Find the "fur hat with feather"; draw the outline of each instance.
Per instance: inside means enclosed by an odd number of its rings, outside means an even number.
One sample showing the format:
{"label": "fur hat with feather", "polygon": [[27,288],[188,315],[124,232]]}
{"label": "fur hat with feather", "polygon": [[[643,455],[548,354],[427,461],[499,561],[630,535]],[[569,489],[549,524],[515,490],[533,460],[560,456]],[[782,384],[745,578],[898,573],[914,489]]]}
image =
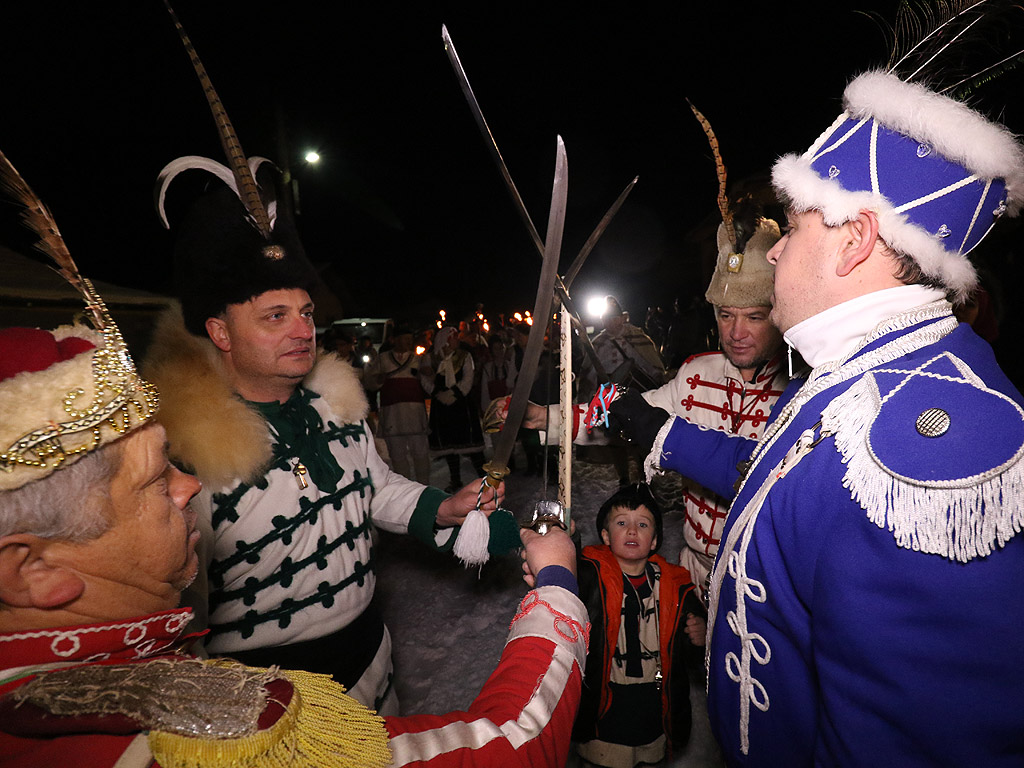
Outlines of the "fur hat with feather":
{"label": "fur hat with feather", "polygon": [[317,276],[306,256],[291,216],[277,204],[273,163],[262,157],[246,158],[233,125],[199,57],[169,3],[165,2],[209,102],[228,164],[197,156],[186,156],[170,162],[158,175],[156,204],[163,226],[172,228],[165,208],[168,185],[180,174],[193,169],[210,173],[219,180],[193,204],[181,221],[175,224],[174,267],[175,294],[180,298],[186,329],[198,336],[205,336],[205,320],[220,315],[229,304],[242,303],[269,290],[295,288],[311,289]]}
{"label": "fur hat with feather", "polygon": [[717,229],[717,256],[715,269],[705,295],[706,301],[716,306],[742,307],[771,306],[775,266],[767,261],[767,253],[780,238],[780,229],[775,221],[762,216],[761,207],[749,196],[745,196],[730,205],[726,190],[727,173],[716,136],[710,123],[694,105],[688,102],[695,116],[706,134],[715,159],[719,187],[717,200],[723,223]]}

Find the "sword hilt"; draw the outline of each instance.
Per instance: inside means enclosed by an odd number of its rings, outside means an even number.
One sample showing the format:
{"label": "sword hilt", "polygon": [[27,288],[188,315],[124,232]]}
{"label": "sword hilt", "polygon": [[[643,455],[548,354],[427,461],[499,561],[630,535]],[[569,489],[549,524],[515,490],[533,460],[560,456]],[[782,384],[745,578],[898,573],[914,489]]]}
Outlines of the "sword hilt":
{"label": "sword hilt", "polygon": [[564,506],[560,502],[549,500],[537,501],[534,508],[531,522],[522,524],[522,527],[531,529],[542,535],[546,535],[553,527],[559,527],[563,530],[568,531],[568,526],[566,522],[566,514]]}

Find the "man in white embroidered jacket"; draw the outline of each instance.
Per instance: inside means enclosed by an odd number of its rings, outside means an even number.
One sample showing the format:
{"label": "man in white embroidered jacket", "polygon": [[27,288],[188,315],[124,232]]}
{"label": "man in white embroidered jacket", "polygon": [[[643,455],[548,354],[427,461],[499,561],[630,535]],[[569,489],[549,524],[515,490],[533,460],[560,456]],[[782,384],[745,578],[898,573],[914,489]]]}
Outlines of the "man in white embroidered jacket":
{"label": "man in white embroidered jacket", "polygon": [[[704,298],[714,306],[721,351],[698,354],[687,359],[669,384],[643,393],[645,401],[695,424],[754,439],[761,437],[773,406],[790,380],[781,351],[782,337],[769,318],[774,268],[764,257],[780,237],[776,222],[761,217],[756,209],[745,205],[734,207],[729,224],[737,242],[730,241],[724,222],[719,228],[717,237],[718,253],[715,271]],[[701,597],[716,554],[730,501],[688,478],[669,473],[647,477],[655,489],[671,495],[672,503],[681,505],[684,512],[684,544],[678,563],[688,569]],[[680,487],[677,495],[675,486],[678,479]]]}
{"label": "man in white embroidered jacket", "polygon": [[[175,229],[175,278],[183,312],[163,317],[143,368],[165,395],[161,421],[167,429],[172,457],[197,475],[205,487],[195,502],[208,544],[202,549],[204,568],[190,598],[202,617],[208,596],[208,651],[256,665],[272,665],[331,674],[362,702],[389,715],[395,711],[389,634],[373,601],[375,581],[372,527],[412,534],[433,547],[449,551],[468,512],[476,506],[479,481],[451,495],[403,478],[380,459],[365,420],[368,401],[352,367],[329,354],[316,363],[312,304],[307,290],[314,276],[290,221],[280,211],[268,236],[252,225],[236,193],[223,185],[200,198]],[[519,536],[510,514],[492,516],[492,551],[510,551]],[[484,497],[481,509],[488,514],[501,502],[503,487]]]}
{"label": "man in white embroidered jacket", "polygon": [[[977,283],[967,255],[1004,213],[1016,214],[1024,201],[1024,151],[1009,132],[956,101],[891,73],[871,72],[854,79],[845,92],[845,111],[803,156],[787,155],[775,165],[772,182],[789,207],[789,230],[767,256],[776,265],[772,319],[813,370],[785,391],[760,442],[708,430],[675,418],[661,428],[650,459],[729,496],[740,479],[711,581],[709,620],[709,716],[729,764],[752,766],[1018,766],[1024,761],[1024,716],[1018,702],[1024,683],[1024,592],[1021,576],[1024,571],[1024,400],[997,366],[990,347],[953,316],[946,295],[962,299]],[[611,406],[614,424],[643,431],[650,425],[640,403],[626,399]]]}

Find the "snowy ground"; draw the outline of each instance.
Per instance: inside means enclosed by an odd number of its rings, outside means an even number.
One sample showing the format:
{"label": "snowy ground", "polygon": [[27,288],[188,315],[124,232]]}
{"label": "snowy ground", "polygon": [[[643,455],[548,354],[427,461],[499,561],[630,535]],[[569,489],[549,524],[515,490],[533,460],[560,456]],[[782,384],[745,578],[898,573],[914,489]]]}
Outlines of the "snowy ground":
{"label": "snowy ground", "polygon": [[[466,709],[498,662],[513,613],[525,590],[518,558],[493,559],[479,572],[466,570],[452,557],[433,554],[410,538],[383,533],[380,540],[378,595],[382,599],[385,618],[393,637],[397,690],[403,714],[436,713]],[[618,487],[613,467],[575,461],[573,470],[572,511],[585,545],[598,542],[593,520],[601,503]],[[694,732],[686,751],[673,762],[673,766],[711,768],[723,765],[707,723],[703,680],[691,685],[691,700],[694,710]],[[557,496],[556,479],[550,478],[548,495],[542,495],[542,480],[519,471],[508,477],[506,507],[518,513],[531,510],[536,500]],[[664,541],[658,552],[673,562],[682,544],[681,514],[669,512],[664,522]],[[446,463],[440,460],[433,463],[432,484],[443,488],[448,482]],[[469,479],[473,474],[468,462],[463,460],[463,477]],[[526,466],[521,454],[517,459],[519,468]]]}

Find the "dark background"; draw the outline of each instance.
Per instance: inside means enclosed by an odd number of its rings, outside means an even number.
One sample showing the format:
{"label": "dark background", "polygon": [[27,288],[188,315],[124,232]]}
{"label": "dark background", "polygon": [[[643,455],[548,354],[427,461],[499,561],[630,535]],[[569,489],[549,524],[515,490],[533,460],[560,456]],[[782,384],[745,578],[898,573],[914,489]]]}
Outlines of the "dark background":
{"label": "dark background", "polygon": [[[442,306],[455,318],[482,301],[490,314],[531,306],[540,263],[479,135],[443,51],[440,29],[446,22],[488,121],[542,237],[547,216],[556,134],[564,136],[569,160],[569,203],[562,261],[563,270],[612,201],[634,175],[641,181],[580,274],[574,294],[615,293],[639,321],[647,304],[669,305],[675,296],[704,292],[713,251],[700,255],[717,221],[717,182],[706,138],[685,103],[690,98],[714,124],[732,180],[766,175],[780,153],[804,150],[840,111],[840,94],[851,75],[885,61],[889,45],[865,9],[892,19],[895,2],[639,4],[627,11],[620,4],[378,3],[371,8],[348,3],[196,1],[174,4],[234,122],[246,153],[289,163],[300,184],[301,230],[308,252],[341,299],[344,315],[431,317]],[[158,292],[169,290],[169,235],[160,225],[151,203],[154,180],[165,163],[187,153],[223,159],[209,109],[167,12],[158,0],[98,3],[36,2],[0,10],[5,39],[0,49],[0,147],[52,209],[85,274]],[[984,91],[989,103],[1010,104],[1003,116],[1013,128],[1024,125],[1015,97],[1021,79],[1015,72]],[[24,252],[28,242],[0,209],[0,241]],[[193,180],[171,185],[171,204],[190,193]],[[300,159],[312,147],[324,158],[314,169]]]}

